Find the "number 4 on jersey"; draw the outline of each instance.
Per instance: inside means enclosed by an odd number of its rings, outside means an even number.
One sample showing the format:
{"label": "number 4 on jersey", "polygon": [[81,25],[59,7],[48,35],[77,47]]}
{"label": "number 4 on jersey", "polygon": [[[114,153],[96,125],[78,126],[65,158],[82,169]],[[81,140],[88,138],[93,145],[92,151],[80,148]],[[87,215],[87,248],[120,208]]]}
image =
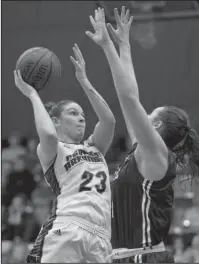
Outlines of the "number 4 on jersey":
{"label": "number 4 on jersey", "polygon": [[[79,192],[86,191],[90,191],[93,187],[97,188],[96,189],[100,194],[104,192],[106,188],[106,181],[107,177],[104,171],[101,171],[99,172],[95,175],[87,171],[85,171],[82,176],[83,181],[84,180],[81,184],[79,190]],[[88,187],[89,184],[92,180],[94,176],[101,179],[100,184],[94,185],[96,186],[90,187]]]}

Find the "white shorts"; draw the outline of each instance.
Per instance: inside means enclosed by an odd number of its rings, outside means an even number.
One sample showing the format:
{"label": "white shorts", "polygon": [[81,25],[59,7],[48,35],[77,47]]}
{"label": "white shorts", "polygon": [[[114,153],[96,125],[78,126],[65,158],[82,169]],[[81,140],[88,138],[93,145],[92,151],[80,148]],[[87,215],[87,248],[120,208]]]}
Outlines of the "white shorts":
{"label": "white shorts", "polygon": [[[42,229],[36,241],[35,246],[36,250],[33,249],[30,253],[27,259],[28,263],[81,263],[100,263],[111,262],[111,258],[107,257],[112,254],[112,249],[109,236],[106,231],[102,227],[97,227],[89,223],[73,217],[67,217],[64,225],[58,229],[53,226],[49,231],[42,234]],[[41,238],[43,235],[43,241]],[[43,228],[45,228],[45,224]]]}

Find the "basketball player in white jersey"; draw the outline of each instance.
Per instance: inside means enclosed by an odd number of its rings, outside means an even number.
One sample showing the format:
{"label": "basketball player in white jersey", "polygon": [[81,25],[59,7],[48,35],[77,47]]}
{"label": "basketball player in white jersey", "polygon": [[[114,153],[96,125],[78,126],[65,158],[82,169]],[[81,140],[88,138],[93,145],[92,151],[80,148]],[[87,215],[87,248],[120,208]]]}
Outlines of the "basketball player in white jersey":
{"label": "basketball player in white jersey", "polygon": [[33,107],[37,132],[39,136],[40,142],[38,146],[37,153],[45,175],[45,179],[57,196],[55,206],[47,222],[43,225],[32,250],[27,258],[27,263],[68,263],[70,262],[101,263],[105,262],[107,257],[112,251],[110,242],[111,230],[111,206],[110,202],[111,198],[109,180],[109,171],[104,156],[112,141],[114,133],[115,123],[115,119],[107,104],[91,85],[86,75],[84,59],[76,43],[73,48],[75,58],[71,58],[76,70],[76,77],[85,92],[99,119],[93,133],[88,140],[82,142],[86,125],[83,109],[76,103],[68,100],[52,105],[49,110],[49,115],[46,110],[36,90],[22,80],[20,73],[15,71],[15,83],[21,92],[30,99]]}

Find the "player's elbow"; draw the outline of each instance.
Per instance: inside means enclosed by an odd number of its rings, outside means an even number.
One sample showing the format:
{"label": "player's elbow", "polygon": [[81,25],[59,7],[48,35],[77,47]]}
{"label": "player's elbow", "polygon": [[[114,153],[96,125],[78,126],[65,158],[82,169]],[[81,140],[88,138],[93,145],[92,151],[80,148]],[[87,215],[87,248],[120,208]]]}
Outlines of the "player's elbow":
{"label": "player's elbow", "polygon": [[132,107],[135,106],[136,108],[137,103],[139,100],[139,96],[137,92],[132,90],[133,89],[121,89],[121,91],[119,93],[121,99],[123,99],[123,101],[128,103],[131,102]]}
{"label": "player's elbow", "polygon": [[111,124],[113,126],[117,125],[116,124],[116,120],[113,114],[112,114],[108,116],[108,120],[109,124]]}
{"label": "player's elbow", "polygon": [[112,112],[110,112],[112,111],[108,112],[101,118],[99,118],[100,122],[106,125],[110,125],[115,126],[116,122],[116,120]]}
{"label": "player's elbow", "polygon": [[38,124],[37,129],[37,131],[40,139],[41,138],[45,138],[49,139],[47,138],[54,140],[58,138],[56,130],[54,126],[50,124],[49,126],[49,124],[44,122],[44,123],[39,126]]}

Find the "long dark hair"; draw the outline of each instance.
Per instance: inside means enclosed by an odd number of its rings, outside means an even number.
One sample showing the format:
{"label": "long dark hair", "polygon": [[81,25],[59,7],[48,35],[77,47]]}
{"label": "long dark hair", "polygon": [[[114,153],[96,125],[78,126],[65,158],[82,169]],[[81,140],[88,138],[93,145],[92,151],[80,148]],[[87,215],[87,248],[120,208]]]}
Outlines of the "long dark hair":
{"label": "long dark hair", "polygon": [[[160,112],[160,117],[162,121],[165,125],[164,131],[162,135],[164,141],[168,148],[175,154],[176,158],[176,165],[180,167],[182,171],[188,168],[190,169],[190,174],[194,175],[199,172],[199,137],[197,133],[191,126],[189,118],[187,113],[183,110],[177,107],[170,106],[166,106],[163,111]],[[185,162],[186,159],[189,162]]]}

